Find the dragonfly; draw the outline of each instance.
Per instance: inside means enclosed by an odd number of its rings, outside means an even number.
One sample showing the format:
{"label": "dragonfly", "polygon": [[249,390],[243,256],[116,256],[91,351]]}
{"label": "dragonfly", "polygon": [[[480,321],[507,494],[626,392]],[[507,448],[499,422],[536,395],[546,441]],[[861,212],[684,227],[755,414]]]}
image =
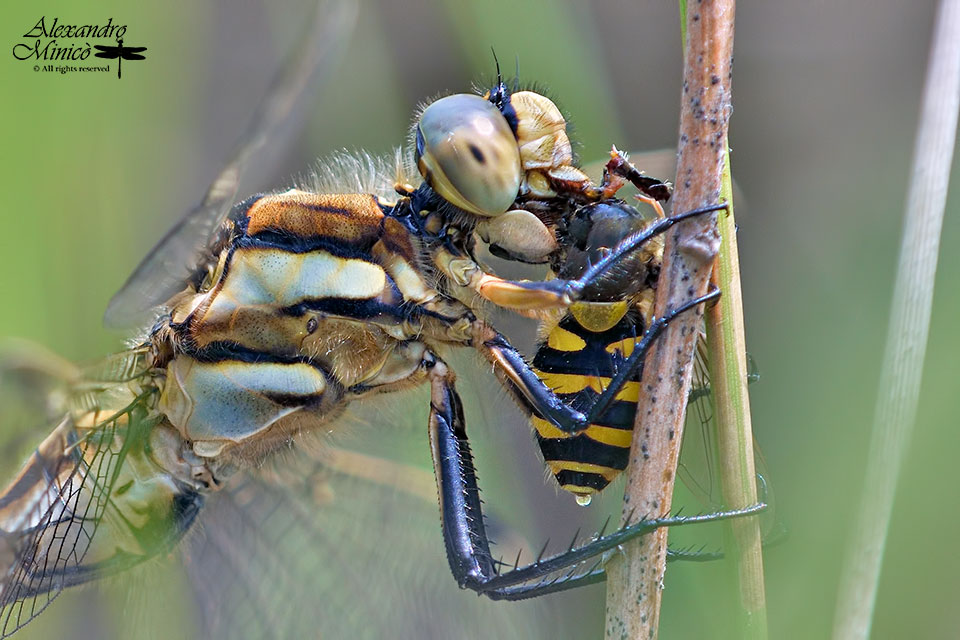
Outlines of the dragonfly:
{"label": "dragonfly", "polygon": [[145,56],[141,54],[148,49],[145,47],[130,47],[124,46],[122,38],[118,38],[117,46],[97,45],[93,47],[99,51],[94,55],[99,58],[110,59],[117,59],[118,63],[118,79],[121,79],[122,65],[122,60],[132,61],[145,59]]}
{"label": "dragonfly", "polygon": [[[391,582],[389,572],[350,572],[353,565],[381,553],[383,568],[424,545],[421,527],[393,514],[422,513],[423,491],[412,470],[325,446],[346,404],[425,384],[431,393],[427,420],[438,496],[448,571],[459,584],[495,599],[525,599],[602,580],[602,556],[629,538],[665,526],[751,515],[763,506],[684,518],[656,515],[521,566],[495,561],[482,511],[462,406],[446,351],[455,346],[479,350],[524,411],[566,433],[579,433],[598,422],[637,369],[649,344],[678,316],[714,299],[718,292],[692,299],[663,318],[647,318],[632,350],[617,361],[623,380],[610,382],[591,409],[567,404],[506,338],[484,318],[475,298],[528,317],[605,304],[593,290],[637,251],[679,220],[720,211],[722,206],[660,217],[597,251],[600,258],[574,276],[518,281],[501,278],[476,259],[475,242],[512,262],[565,264],[573,237],[561,227],[589,205],[612,200],[627,181],[657,204],[668,194],[665,184],[642,175],[622,154],[613,153],[599,182],[592,181],[574,164],[561,113],[546,96],[496,83],[485,95],[457,94],[433,102],[417,120],[413,158],[399,153],[390,164],[364,156],[333,158],[313,184],[236,201],[237,175],[304,87],[304,68],[296,66],[282,75],[232,163],[222,172],[199,207],[187,215],[141,263],[107,309],[110,323],[151,314],[147,339],[102,362],[61,377],[68,390],[56,407],[60,420],[0,498],[0,630],[7,636],[37,616],[65,588],[106,578],[188,545],[187,571],[196,587],[207,635],[295,635],[318,627],[302,614],[303,597],[281,598],[282,607],[259,606],[331,576],[316,592],[332,610],[357,604],[355,593],[367,591],[359,619],[324,616],[355,634],[399,618],[377,610],[377,585],[408,591],[416,582]],[[330,557],[320,568],[296,560],[313,542],[332,539],[331,548],[359,542],[363,551]],[[378,528],[356,514],[351,495],[363,496],[365,512],[379,514]],[[355,487],[394,487],[388,501]],[[506,619],[503,607],[490,609],[489,623]],[[361,189],[344,191],[344,174]],[[389,545],[375,534],[388,525]],[[311,455],[311,440],[320,440],[319,453]]]}

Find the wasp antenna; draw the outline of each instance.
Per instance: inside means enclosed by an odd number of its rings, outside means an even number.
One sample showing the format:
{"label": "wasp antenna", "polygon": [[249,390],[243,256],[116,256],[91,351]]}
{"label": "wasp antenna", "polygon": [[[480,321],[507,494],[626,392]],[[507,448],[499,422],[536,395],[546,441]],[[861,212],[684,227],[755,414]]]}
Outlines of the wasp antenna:
{"label": "wasp antenna", "polygon": [[513,92],[517,92],[519,89],[519,56],[517,53],[515,56],[515,76],[513,86]]}

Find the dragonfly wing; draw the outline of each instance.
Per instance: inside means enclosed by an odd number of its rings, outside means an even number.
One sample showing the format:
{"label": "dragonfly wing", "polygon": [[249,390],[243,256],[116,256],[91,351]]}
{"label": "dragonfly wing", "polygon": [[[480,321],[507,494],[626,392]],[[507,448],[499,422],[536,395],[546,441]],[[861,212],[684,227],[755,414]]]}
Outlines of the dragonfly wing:
{"label": "dragonfly wing", "polygon": [[[144,60],[145,56],[134,53],[129,49],[125,49],[125,50],[121,52],[121,58],[128,60]],[[144,48],[137,48],[140,49],[146,49]]]}
{"label": "dragonfly wing", "polygon": [[294,112],[302,114],[309,87],[321,84],[318,78],[333,66],[333,61],[349,39],[357,12],[355,3],[344,0],[330,0],[331,7],[318,7],[313,24],[294,51],[256,112],[248,129],[239,141],[234,156],[210,186],[202,203],[187,213],[145,257],[109,303],[104,320],[107,325],[116,328],[128,328],[149,322],[155,309],[185,287],[193,270],[206,254],[215,231],[223,222],[236,199],[242,174],[253,156],[282,125],[289,126]]}
{"label": "dragonfly wing", "polygon": [[154,391],[143,390],[142,379],[150,373],[143,347],[122,352],[87,367],[76,367],[42,351],[30,354],[25,344],[7,342],[0,350],[0,398],[7,400],[10,390],[21,391],[20,409],[5,401],[0,408],[0,425],[12,428],[1,449],[6,469],[15,469],[11,460],[37,430],[22,428],[23,418],[31,412],[34,420],[52,410],[64,415],[55,429],[34,449],[16,477],[0,493],[0,639],[8,636],[41,613],[65,588],[113,575],[170,549],[189,527],[202,503],[197,493],[179,484],[153,462],[151,450],[156,422],[148,407]]}
{"label": "dragonfly wing", "polygon": [[185,562],[200,610],[204,638],[302,637],[355,638],[498,638],[565,637],[558,621],[562,619],[559,603],[549,599],[504,605],[458,589],[445,559],[432,474],[425,470],[346,451],[328,453],[296,472],[287,458],[283,472],[247,475],[234,487],[211,499],[199,530],[187,546]]}
{"label": "dragonfly wing", "polygon": [[64,588],[91,579],[94,568],[83,564],[109,495],[109,485],[105,484],[119,459],[106,445],[95,451],[88,451],[89,457],[81,456],[77,447],[72,422],[66,417],[38,448],[0,500],[0,538],[3,542],[0,552],[3,561],[0,565],[0,638],[5,638],[41,613]]}

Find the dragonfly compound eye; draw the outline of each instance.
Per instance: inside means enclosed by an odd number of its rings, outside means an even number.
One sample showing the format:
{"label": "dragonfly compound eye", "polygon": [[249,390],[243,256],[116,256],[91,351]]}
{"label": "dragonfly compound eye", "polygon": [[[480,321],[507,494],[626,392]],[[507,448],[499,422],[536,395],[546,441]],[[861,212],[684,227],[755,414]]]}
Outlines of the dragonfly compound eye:
{"label": "dragonfly compound eye", "polygon": [[508,210],[516,199],[522,178],[520,157],[516,139],[505,118],[497,108],[482,97],[468,94],[458,94],[439,99],[428,106],[421,115],[416,132],[416,154],[419,171],[431,187],[448,202],[466,211],[483,216],[497,216]]}

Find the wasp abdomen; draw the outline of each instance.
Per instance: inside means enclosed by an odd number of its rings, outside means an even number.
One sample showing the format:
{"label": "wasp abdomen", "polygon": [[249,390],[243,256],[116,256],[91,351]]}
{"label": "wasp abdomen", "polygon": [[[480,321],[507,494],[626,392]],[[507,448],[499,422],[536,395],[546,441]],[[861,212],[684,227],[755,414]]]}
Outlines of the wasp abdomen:
{"label": "wasp abdomen", "polygon": [[[574,434],[564,432],[540,417],[533,415],[532,422],[546,463],[562,488],[579,496],[588,496],[602,490],[627,466],[632,438],[632,429],[639,393],[639,377],[626,383],[608,409],[584,431]],[[533,366],[539,377],[565,402],[583,411],[588,411],[616,372],[618,362],[628,355],[637,336],[643,333],[642,321],[636,314],[626,313],[611,327],[599,332],[588,330],[571,315],[565,316],[548,334],[547,340],[540,346],[533,361]]]}

